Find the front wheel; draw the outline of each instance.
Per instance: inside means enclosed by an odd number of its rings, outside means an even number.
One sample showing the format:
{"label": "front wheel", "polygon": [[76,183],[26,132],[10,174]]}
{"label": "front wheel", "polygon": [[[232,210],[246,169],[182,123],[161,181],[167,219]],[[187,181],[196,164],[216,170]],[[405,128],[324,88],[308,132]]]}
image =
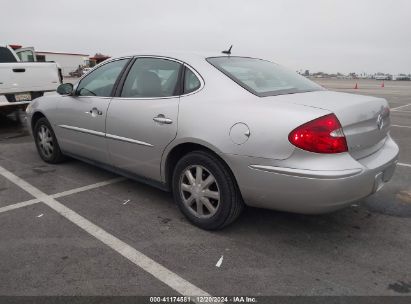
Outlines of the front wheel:
{"label": "front wheel", "polygon": [[235,181],[228,169],[222,161],[210,153],[202,151],[195,151],[186,155],[179,160],[174,170],[172,183],[174,199],[185,216],[195,225],[201,228],[209,230],[214,230],[221,229],[235,220],[240,214],[243,208],[243,202]]}
{"label": "front wheel", "polygon": [[61,162],[64,160],[64,156],[61,151],[59,146],[54,132],[50,124],[46,118],[42,116],[36,123],[34,127],[33,133],[36,147],[40,156],[45,162],[49,163],[53,163],[53,164]]}

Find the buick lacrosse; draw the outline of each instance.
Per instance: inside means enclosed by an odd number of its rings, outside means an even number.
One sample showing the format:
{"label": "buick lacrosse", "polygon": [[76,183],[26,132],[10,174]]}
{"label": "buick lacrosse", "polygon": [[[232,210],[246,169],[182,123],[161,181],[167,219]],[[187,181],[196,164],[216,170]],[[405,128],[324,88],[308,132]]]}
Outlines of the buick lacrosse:
{"label": "buick lacrosse", "polygon": [[229,54],[212,56],[164,53],[122,57],[103,62],[81,78],[76,84],[63,84],[57,89],[60,95],[37,98],[27,108],[28,119],[38,152],[42,159],[49,163],[60,163],[67,155],[172,192],[175,200],[184,215],[194,224],[204,229],[219,229],[236,220],[245,205],[308,214],[331,212],[349,205],[378,191],[392,176],[396,166],[399,149],[390,136],[390,110],[385,99],[329,91],[301,76],[269,61],[254,58],[234,56]]}

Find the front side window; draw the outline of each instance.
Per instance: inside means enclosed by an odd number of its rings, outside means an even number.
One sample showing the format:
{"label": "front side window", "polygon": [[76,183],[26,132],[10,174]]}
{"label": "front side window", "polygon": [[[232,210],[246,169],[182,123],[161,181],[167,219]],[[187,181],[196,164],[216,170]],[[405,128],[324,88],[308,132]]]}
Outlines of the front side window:
{"label": "front side window", "polygon": [[198,78],[189,68],[185,68],[184,79],[184,94],[187,94],[192,92],[200,88],[201,84],[200,80]]}
{"label": "front side window", "polygon": [[323,90],[322,87],[304,77],[286,69],[274,63],[259,59],[242,57],[228,56],[220,57],[207,58],[207,61],[240,85],[252,93],[260,97],[316,91]]}
{"label": "front side window", "polygon": [[125,66],[130,59],[121,59],[119,60],[113,61],[103,65],[92,72],[82,79],[78,86],[76,91],[76,95],[81,96],[95,96],[108,97],[110,96],[117,79]]}
{"label": "front side window", "polygon": [[137,98],[158,97],[169,97],[178,95],[178,86],[180,70],[182,66],[181,64],[171,60],[156,58],[137,58],[129,72],[123,86],[121,97],[133,97]]}

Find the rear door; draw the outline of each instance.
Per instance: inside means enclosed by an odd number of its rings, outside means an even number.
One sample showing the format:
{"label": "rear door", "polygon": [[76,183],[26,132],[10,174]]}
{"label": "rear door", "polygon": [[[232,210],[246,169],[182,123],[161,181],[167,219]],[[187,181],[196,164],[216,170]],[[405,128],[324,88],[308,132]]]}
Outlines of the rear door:
{"label": "rear door", "polygon": [[111,98],[113,89],[119,77],[129,61],[129,57],[109,62],[96,69],[81,80],[78,85],[73,96],[64,96],[59,100],[56,120],[57,126],[56,130],[60,145],[63,151],[71,153],[84,158],[106,164],[109,163],[105,138],[106,127],[105,122],[107,111]]}
{"label": "rear door", "polygon": [[138,57],[128,71],[119,87],[119,93],[111,100],[106,123],[106,135],[109,153],[112,164],[122,170],[154,180],[160,180],[160,166],[162,154],[165,148],[176,136],[177,128],[180,82],[183,66],[180,62],[166,58],[154,57]]}

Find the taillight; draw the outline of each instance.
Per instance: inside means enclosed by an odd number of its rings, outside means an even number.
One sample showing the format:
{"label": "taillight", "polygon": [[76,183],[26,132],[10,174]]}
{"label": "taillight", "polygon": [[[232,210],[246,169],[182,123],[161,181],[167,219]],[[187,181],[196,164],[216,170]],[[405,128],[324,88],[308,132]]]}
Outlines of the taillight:
{"label": "taillight", "polygon": [[288,139],[295,146],[307,151],[319,153],[339,153],[348,151],[347,142],[340,123],[334,114],[330,114],[316,119],[302,125],[293,130],[289,135]]}

